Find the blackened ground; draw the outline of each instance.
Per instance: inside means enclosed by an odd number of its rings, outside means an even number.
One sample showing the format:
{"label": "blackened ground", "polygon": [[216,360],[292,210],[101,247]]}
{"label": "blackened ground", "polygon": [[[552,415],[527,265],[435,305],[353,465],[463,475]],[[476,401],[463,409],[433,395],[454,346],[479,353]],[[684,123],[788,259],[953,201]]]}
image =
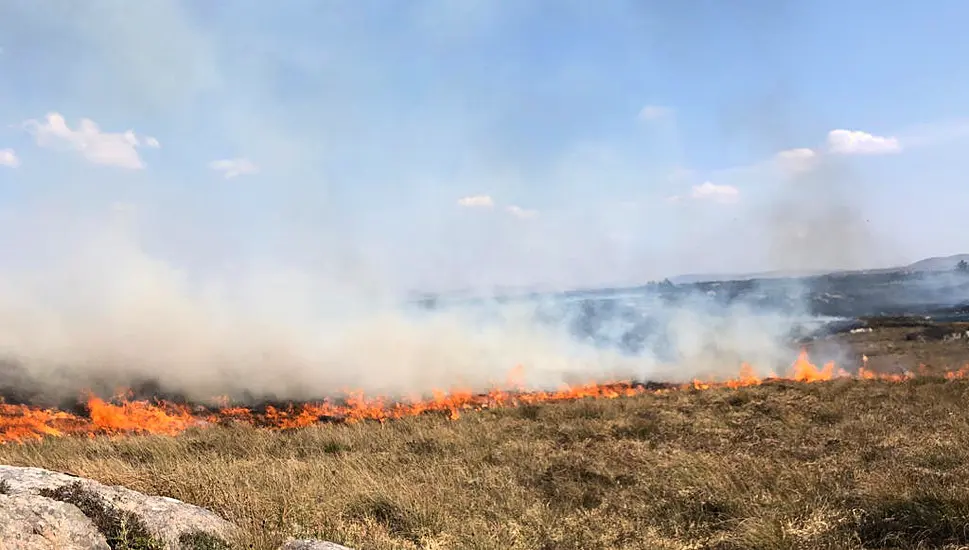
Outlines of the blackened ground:
{"label": "blackened ground", "polygon": [[958,369],[969,364],[969,323],[939,323],[917,317],[884,317],[865,319],[861,327],[835,335],[810,341],[805,347],[812,355],[820,357],[838,355],[843,358],[842,367],[852,372],[862,365],[866,356],[868,369],[884,373],[917,372],[922,368],[936,372]]}

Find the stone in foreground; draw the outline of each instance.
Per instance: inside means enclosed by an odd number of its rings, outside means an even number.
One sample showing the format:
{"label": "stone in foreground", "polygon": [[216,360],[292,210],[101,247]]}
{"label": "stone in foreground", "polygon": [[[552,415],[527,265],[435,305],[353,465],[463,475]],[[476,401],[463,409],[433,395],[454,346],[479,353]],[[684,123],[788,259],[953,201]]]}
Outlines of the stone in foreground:
{"label": "stone in foreground", "polygon": [[14,548],[24,550],[46,550],[54,548],[61,550],[110,550],[106,540],[98,531],[92,521],[73,505],[36,495],[26,494],[5,495],[0,493],[0,548]]}
{"label": "stone in foreground", "polygon": [[[5,521],[8,516],[15,519],[25,514],[23,507],[28,502],[45,517],[57,518],[57,524],[44,523],[37,519],[22,519],[20,525],[26,520],[29,530],[36,524],[40,530],[47,524],[53,537],[46,544],[43,538],[27,548],[72,548],[64,545],[55,536],[70,537],[72,533],[82,533],[94,524],[76,506],[47,497],[50,492],[77,485],[86,493],[96,495],[104,504],[121,513],[129,513],[141,520],[148,532],[168,549],[179,550],[184,546],[179,541],[179,537],[202,534],[228,541],[235,527],[211,511],[167,497],[146,495],[120,486],[108,486],[92,480],[39,468],[6,466],[0,465],[0,481],[7,499],[0,503],[0,521]],[[10,547],[19,539],[5,537],[8,530],[0,527],[0,548]],[[95,542],[83,548],[100,548]]]}

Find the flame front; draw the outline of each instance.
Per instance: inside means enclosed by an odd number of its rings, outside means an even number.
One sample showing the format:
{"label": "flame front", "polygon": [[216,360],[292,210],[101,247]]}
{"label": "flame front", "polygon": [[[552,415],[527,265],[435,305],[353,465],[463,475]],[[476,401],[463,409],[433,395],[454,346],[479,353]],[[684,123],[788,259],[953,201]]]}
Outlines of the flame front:
{"label": "flame front", "polygon": [[[522,381],[523,369],[520,365],[511,371],[504,386],[482,394],[458,389],[449,391],[433,390],[430,398],[395,401],[379,397],[367,397],[361,392],[351,391],[339,402],[291,404],[284,407],[268,406],[261,410],[225,405],[203,412],[194,412],[187,406],[173,403],[140,401],[120,396],[109,402],[92,395],[87,398],[88,416],[76,415],[63,411],[0,402],[0,443],[19,442],[47,437],[134,434],[176,435],[190,428],[229,422],[241,422],[273,429],[289,429],[305,427],[324,421],[344,422],[373,421],[380,422],[428,413],[444,414],[451,419],[458,419],[464,411],[468,411],[589,398],[609,399],[676,390],[704,390],[712,388],[738,388],[758,385],[771,378],[810,383],[853,376],[829,362],[819,368],[811,362],[806,351],[802,351],[785,377],[772,374],[761,379],[750,364],[741,364],[737,377],[726,380],[694,380],[689,383],[652,389],[628,382],[596,383],[566,387],[553,391],[525,391]],[[878,374],[867,368],[867,357],[863,357],[863,363],[854,377],[866,380],[900,381],[912,378],[915,374]],[[959,370],[947,372],[944,377],[951,380],[969,376],[969,364]]]}

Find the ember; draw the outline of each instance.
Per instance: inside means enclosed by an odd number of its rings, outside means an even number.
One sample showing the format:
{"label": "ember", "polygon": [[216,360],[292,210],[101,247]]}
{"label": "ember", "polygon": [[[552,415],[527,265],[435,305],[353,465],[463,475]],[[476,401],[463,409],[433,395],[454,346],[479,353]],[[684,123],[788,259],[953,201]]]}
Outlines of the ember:
{"label": "ember", "polygon": [[[741,365],[737,377],[726,380],[695,380],[685,384],[641,384],[629,382],[597,383],[561,388],[555,391],[527,391],[520,385],[521,366],[513,370],[506,388],[479,393],[461,390],[444,391],[434,390],[430,398],[393,401],[378,397],[367,397],[359,392],[349,392],[342,400],[267,406],[258,409],[225,405],[217,408],[201,409],[164,401],[153,402],[118,396],[109,402],[92,395],[86,401],[87,415],[0,402],[0,443],[21,442],[47,437],[134,434],[176,435],[190,428],[233,422],[241,422],[271,429],[295,429],[323,422],[385,421],[428,413],[444,414],[451,419],[458,419],[464,411],[468,411],[589,398],[615,398],[679,390],[703,390],[713,388],[737,388],[758,385],[768,380],[786,380],[807,383],[850,377],[869,380],[903,381],[914,377],[914,373],[880,374],[867,369],[867,357],[855,376],[829,362],[819,368],[811,362],[806,351],[802,351],[786,376],[769,375],[764,378],[758,377],[750,364]],[[959,370],[946,373],[945,377],[951,380],[969,376],[969,364]]]}

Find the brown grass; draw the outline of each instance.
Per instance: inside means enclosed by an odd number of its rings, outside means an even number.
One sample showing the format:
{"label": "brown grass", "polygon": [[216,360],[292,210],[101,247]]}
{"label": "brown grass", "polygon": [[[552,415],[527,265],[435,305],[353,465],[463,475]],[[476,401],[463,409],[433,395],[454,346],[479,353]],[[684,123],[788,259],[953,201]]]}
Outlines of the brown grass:
{"label": "brown grass", "polygon": [[168,495],[215,510],[243,528],[239,548],[274,549],[288,536],[324,538],[362,550],[399,548],[460,549],[616,549],[955,548],[969,544],[969,400],[969,382],[927,378],[899,384],[845,380],[805,385],[778,383],[738,390],[690,391],[625,399],[584,401],[465,414],[458,422],[431,415],[384,424],[328,425],[291,432],[269,432],[242,426],[195,431],[176,438],[64,439],[0,447],[0,463],[37,466],[66,471],[150,493]]}

